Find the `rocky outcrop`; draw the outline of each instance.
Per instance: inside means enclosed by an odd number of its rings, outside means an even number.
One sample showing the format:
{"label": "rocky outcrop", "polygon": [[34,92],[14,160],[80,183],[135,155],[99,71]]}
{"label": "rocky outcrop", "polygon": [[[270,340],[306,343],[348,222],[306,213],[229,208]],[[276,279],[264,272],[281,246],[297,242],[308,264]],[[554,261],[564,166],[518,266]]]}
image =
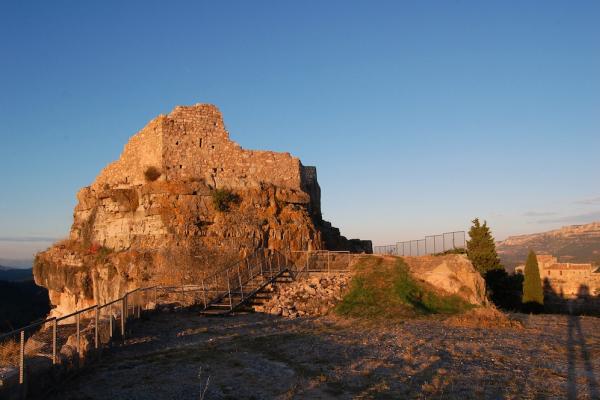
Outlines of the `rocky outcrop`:
{"label": "rocky outcrop", "polygon": [[319,185],[315,168],[303,166],[299,159],[285,153],[245,150],[230,140],[220,113],[215,106],[201,104],[188,107],[177,107],[168,115],[160,115],[129,140],[119,159],[106,167],[92,184],[78,191],[70,237],[36,256],[34,271],[36,283],[49,289],[51,302],[55,307],[51,315],[59,316],[90,305],[111,300],[136,287],[160,284],[194,282],[199,277],[261,247],[287,252],[291,250],[344,249],[360,252],[370,252],[371,244],[367,241],[349,241],[321,217]]}
{"label": "rocky outcrop", "polygon": [[429,255],[431,256],[407,257],[402,257],[408,266],[411,274],[416,278],[426,282],[450,294],[456,294],[468,301],[469,303],[477,305],[483,305],[487,303],[485,292],[485,283],[482,277],[475,269],[469,260],[466,255],[447,255],[439,256]]}

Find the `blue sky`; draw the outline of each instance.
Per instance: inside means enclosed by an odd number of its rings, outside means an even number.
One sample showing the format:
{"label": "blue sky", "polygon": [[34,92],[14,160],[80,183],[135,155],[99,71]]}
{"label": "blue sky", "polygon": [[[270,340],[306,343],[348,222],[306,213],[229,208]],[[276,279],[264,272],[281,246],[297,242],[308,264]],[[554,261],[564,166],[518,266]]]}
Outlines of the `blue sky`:
{"label": "blue sky", "polygon": [[232,138],[246,148],[288,151],[301,158],[305,165],[316,165],[323,194],[323,214],[348,236],[373,239],[377,245],[453,230],[467,229],[473,216],[487,219],[497,237],[545,230],[568,224],[600,220],[600,30],[600,1],[427,1],[353,2],[349,1],[165,2],[29,2],[7,1],[0,3],[0,235],[0,259],[27,258],[51,239],[67,235],[78,188],[89,185],[103,166],[118,157],[127,139],[154,117],[180,104],[214,103],[221,109]]}

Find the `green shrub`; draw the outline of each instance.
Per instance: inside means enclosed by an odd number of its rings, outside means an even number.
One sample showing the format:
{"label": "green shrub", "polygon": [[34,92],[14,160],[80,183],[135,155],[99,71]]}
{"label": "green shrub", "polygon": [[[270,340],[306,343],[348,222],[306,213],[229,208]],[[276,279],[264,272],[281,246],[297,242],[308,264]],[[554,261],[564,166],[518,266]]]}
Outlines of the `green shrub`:
{"label": "green shrub", "polygon": [[214,207],[219,211],[224,212],[228,211],[232,203],[239,203],[239,197],[229,189],[217,189],[212,192],[212,198]]}
{"label": "green shrub", "polygon": [[152,166],[150,166],[145,170],[144,175],[147,181],[150,182],[156,181],[162,174],[156,167]]}

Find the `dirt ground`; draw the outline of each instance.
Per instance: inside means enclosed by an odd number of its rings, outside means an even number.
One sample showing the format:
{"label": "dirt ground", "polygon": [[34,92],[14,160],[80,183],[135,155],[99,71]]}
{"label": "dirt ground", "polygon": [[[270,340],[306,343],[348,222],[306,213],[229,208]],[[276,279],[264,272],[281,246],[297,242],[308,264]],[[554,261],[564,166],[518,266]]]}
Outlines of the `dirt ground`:
{"label": "dirt ground", "polygon": [[600,318],[551,315],[513,315],[523,326],[481,328],[437,319],[367,322],[329,317],[289,320],[262,314],[243,314],[222,318],[207,318],[185,312],[156,314],[134,323],[130,340],[105,352],[100,360],[84,370],[48,398],[55,399],[199,399],[208,383],[204,399],[388,399],[410,398],[479,399],[521,398],[526,399],[567,398],[571,399],[600,398]]}

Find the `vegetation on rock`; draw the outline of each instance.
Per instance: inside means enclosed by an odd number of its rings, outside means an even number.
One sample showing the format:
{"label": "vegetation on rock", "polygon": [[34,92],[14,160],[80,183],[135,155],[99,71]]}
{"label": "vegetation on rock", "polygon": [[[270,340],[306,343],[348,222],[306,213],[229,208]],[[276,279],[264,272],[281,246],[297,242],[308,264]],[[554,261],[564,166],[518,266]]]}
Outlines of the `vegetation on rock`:
{"label": "vegetation on rock", "polygon": [[155,181],[161,176],[161,172],[156,167],[152,166],[150,166],[144,171],[144,175],[147,181],[151,182]]}
{"label": "vegetation on rock", "polygon": [[212,198],[214,207],[221,212],[225,212],[229,210],[232,203],[236,203],[239,202],[239,197],[229,189],[217,189],[212,192]]}
{"label": "vegetation on rock", "polygon": [[530,250],[526,263],[524,272],[523,297],[522,301],[524,306],[530,311],[538,311],[543,306],[544,300],[544,295],[539,270],[536,253]]}
{"label": "vegetation on rock", "polygon": [[392,260],[373,257],[367,257],[356,265],[357,271],[350,284],[350,288],[336,308],[336,312],[341,315],[366,318],[394,318],[413,317],[432,314],[456,314],[474,307],[457,295],[448,295],[437,290],[432,286],[424,282],[419,282],[410,275],[408,268],[402,259]]}

